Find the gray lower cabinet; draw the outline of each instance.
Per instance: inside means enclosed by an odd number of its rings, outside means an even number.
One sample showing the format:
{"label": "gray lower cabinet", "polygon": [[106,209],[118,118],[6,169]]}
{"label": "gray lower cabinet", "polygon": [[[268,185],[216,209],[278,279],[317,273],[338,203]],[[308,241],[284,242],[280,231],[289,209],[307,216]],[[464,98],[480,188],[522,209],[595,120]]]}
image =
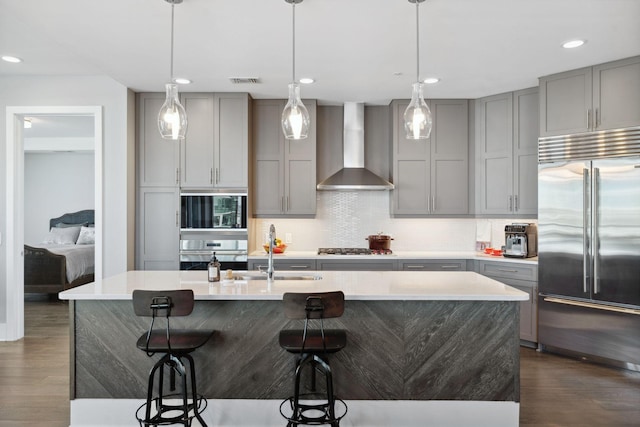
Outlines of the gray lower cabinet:
{"label": "gray lower cabinet", "polygon": [[149,187],[138,189],[138,209],[136,237],[136,269],[143,270],[179,270],[179,191],[177,187]]}
{"label": "gray lower cabinet", "polygon": [[[274,268],[277,270],[289,270],[298,271],[307,270],[312,271],[316,270],[316,259],[274,259]],[[250,259],[248,262],[248,270],[265,270],[268,265],[268,261],[265,259]]]}
{"label": "gray lower cabinet", "polygon": [[398,264],[397,259],[384,258],[384,256],[373,256],[370,258],[360,260],[346,259],[342,260],[336,259],[317,259],[317,270],[332,271],[396,271]]}
{"label": "gray lower cabinet", "polygon": [[487,261],[476,261],[477,272],[491,278],[523,291],[529,294],[529,300],[520,302],[520,339],[526,341],[533,343],[537,343],[537,316],[538,270],[537,265],[530,265],[518,263],[514,263]]}
{"label": "gray lower cabinet", "polygon": [[394,100],[391,105],[393,142],[392,176],[395,188],[392,194],[392,212],[393,216],[416,217],[435,215],[463,215],[469,213],[468,154],[469,150],[468,125],[468,101],[463,99],[457,100],[428,100],[433,118],[433,126],[430,138],[426,140],[407,140],[402,119],[409,100]]}
{"label": "gray lower cabinet", "polygon": [[491,215],[528,215],[537,216],[537,174],[538,88],[532,88],[524,90],[491,96],[476,100],[476,181],[478,187],[476,194],[476,213]]}
{"label": "gray lower cabinet", "polygon": [[463,259],[442,260],[424,259],[417,259],[413,260],[398,260],[398,270],[405,271],[466,271],[467,267],[467,261]]}
{"label": "gray lower cabinet", "polygon": [[287,100],[256,100],[253,104],[253,162],[252,195],[254,216],[287,217],[308,217],[316,214],[316,101],[305,100],[304,104],[308,108],[311,119],[311,129],[307,139],[297,141],[285,139],[281,127],[281,115]]}
{"label": "gray lower cabinet", "polygon": [[540,95],[540,136],[551,136],[636,126],[640,125],[640,56],[625,59],[543,77],[539,79]]}

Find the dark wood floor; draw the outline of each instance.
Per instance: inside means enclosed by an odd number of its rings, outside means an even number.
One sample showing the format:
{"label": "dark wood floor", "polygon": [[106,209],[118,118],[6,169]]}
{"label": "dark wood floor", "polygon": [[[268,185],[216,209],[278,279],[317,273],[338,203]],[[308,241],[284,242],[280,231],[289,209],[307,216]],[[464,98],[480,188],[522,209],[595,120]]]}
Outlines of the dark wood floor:
{"label": "dark wood floor", "polygon": [[[640,373],[609,368],[559,356],[539,353],[532,349],[521,348],[521,391],[520,426],[532,427],[640,426]],[[47,298],[29,297],[25,304],[25,338],[16,342],[0,342],[0,427],[69,427],[69,346],[68,305],[62,302],[50,302]]]}

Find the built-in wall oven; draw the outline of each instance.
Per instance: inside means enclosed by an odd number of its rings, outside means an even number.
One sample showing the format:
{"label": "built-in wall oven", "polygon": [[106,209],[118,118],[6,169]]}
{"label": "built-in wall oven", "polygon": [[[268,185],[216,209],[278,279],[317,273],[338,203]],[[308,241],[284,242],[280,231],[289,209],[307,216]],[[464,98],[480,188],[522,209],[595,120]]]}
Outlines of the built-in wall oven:
{"label": "built-in wall oven", "polygon": [[247,242],[248,238],[247,223],[247,193],[217,192],[183,192],[181,196],[180,266],[180,270],[205,270],[214,253],[221,265],[221,269],[247,270]]}

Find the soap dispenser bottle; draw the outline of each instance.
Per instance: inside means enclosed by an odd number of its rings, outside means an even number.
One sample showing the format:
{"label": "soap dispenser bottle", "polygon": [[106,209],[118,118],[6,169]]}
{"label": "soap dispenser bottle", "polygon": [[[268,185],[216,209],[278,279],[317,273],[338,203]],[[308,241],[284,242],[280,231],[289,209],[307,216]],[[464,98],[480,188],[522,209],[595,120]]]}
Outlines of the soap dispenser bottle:
{"label": "soap dispenser bottle", "polygon": [[212,257],[209,263],[208,264],[208,281],[211,282],[216,282],[220,281],[220,264],[218,260],[215,255],[215,252],[213,252]]}

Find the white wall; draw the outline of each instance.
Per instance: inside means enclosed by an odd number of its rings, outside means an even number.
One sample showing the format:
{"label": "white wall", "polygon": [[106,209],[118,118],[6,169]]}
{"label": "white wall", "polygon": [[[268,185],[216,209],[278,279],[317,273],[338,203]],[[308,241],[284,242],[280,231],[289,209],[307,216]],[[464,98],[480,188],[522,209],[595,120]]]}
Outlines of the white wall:
{"label": "white wall", "polygon": [[[130,166],[135,161],[132,157],[134,141],[129,136],[134,125],[128,110],[131,94],[127,88],[109,77],[99,76],[72,77],[66,76],[49,76],[13,77],[0,77],[0,110],[4,115],[7,106],[103,106],[103,167],[104,171],[103,198],[104,209],[103,220],[103,275],[108,276],[126,271],[128,265],[133,265],[134,252],[129,249],[134,238],[130,225],[134,218],[129,218],[127,213],[131,211],[130,201],[134,199],[130,194],[134,179]],[[6,212],[6,177],[4,172],[6,163],[6,124],[4,118],[0,122],[0,164],[4,173],[0,173],[0,232],[4,237],[8,228]],[[8,283],[0,282],[0,309],[6,306]],[[0,271],[6,271],[6,246],[4,239],[0,245]],[[3,309],[0,313],[0,323],[6,323],[6,314]]]}
{"label": "white wall", "polygon": [[94,209],[94,153],[56,152],[25,153],[24,196],[24,241],[28,244],[37,244],[43,241],[49,230],[49,219],[60,216],[65,213],[88,209]]}

